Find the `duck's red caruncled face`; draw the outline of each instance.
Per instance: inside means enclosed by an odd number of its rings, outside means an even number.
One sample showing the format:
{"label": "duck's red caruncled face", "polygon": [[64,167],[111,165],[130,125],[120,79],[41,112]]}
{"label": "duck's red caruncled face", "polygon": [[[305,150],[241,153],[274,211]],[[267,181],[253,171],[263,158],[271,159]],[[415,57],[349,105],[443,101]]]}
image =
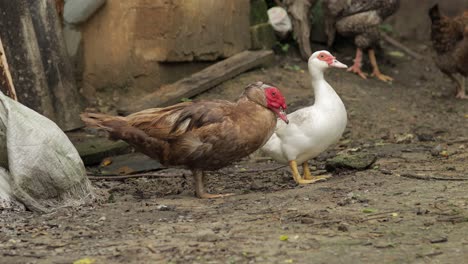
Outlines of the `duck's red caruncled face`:
{"label": "duck's red caruncled face", "polygon": [[346,68],[348,67],[344,64],[340,62],[332,55],[326,52],[320,52],[317,57],[319,60],[324,61],[328,64],[329,67],[342,68]]}
{"label": "duck's red caruncled face", "polygon": [[287,123],[289,122],[286,114],[284,111],[287,107],[286,102],[284,97],[278,88],[274,87],[269,87],[264,89],[265,94],[267,102],[267,107],[269,108],[277,114],[279,118],[280,118]]}
{"label": "duck's red caruncled face", "polygon": [[331,65],[334,61],[336,58],[330,54],[323,52],[322,52],[316,57],[320,60],[327,62],[327,64]]}

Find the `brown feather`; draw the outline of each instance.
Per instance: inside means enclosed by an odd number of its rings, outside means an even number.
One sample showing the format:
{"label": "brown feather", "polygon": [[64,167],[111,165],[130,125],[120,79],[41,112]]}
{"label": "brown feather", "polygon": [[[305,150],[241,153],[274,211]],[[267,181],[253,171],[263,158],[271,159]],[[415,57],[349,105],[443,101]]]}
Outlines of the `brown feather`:
{"label": "brown feather", "polygon": [[276,115],[266,107],[266,99],[260,82],[247,87],[244,92],[235,103],[222,100],[200,101],[180,103],[169,107],[148,109],[125,117],[116,117],[100,114],[85,113],[81,116],[86,125],[96,127],[108,131],[112,138],[125,140],[138,150],[168,166],[184,166],[190,169],[215,170],[223,167],[239,159],[248,155],[265,144],[273,132],[276,125]]}
{"label": "brown feather", "polygon": [[432,22],[431,29],[431,39],[433,47],[436,52],[435,62],[442,72],[449,74],[459,73],[465,76],[468,76],[468,35],[466,32],[468,25],[468,11],[466,11],[460,16],[452,18],[442,15],[439,10],[438,5],[436,5],[430,9],[429,14]]}
{"label": "brown feather", "polygon": [[326,16],[325,22],[327,35],[329,39],[327,44],[331,45],[335,37],[335,32],[336,32],[344,36],[350,36],[355,38],[354,40],[357,47],[364,49],[370,48],[376,45],[380,37],[378,27],[384,19],[391,15],[398,10],[400,0],[328,0],[324,2],[324,8]]}

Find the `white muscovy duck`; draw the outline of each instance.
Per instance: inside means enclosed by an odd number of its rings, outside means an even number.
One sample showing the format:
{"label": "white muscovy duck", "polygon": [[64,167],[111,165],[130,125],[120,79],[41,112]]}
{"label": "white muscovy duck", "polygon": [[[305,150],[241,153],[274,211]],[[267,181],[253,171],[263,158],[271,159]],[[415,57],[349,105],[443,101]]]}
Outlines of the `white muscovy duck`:
{"label": "white muscovy duck", "polygon": [[[339,61],[328,51],[322,50],[312,54],[308,61],[308,66],[312,81],[312,87],[314,88],[315,100],[314,105],[300,109],[288,115],[289,124],[278,123],[275,132],[269,140],[262,148],[265,153],[280,163],[289,163],[295,181],[299,184],[305,184],[312,183],[327,178],[331,176],[315,176],[311,175],[307,161],[317,156],[331,145],[337,143],[345,129],[347,122],[347,113],[343,102],[334,90],[324,78],[324,71],[331,67],[340,68],[347,68],[347,66]],[[303,177],[300,176],[297,166],[298,163],[302,164],[304,173]]]}

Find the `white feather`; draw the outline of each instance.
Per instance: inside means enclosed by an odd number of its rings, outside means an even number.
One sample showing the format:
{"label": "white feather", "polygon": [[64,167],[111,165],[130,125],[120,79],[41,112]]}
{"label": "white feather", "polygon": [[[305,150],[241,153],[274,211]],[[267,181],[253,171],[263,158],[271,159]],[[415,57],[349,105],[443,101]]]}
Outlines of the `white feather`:
{"label": "white feather", "polygon": [[315,93],[315,101],[314,105],[300,109],[288,115],[289,123],[288,125],[278,122],[275,132],[266,144],[261,148],[264,152],[279,162],[286,163],[294,159],[299,164],[318,156],[319,154],[338,141],[345,129],[347,122],[347,113],[344,104],[331,86],[327,83],[323,77],[323,72],[329,65],[317,59],[312,55],[309,61],[309,69],[312,79],[312,83]]}

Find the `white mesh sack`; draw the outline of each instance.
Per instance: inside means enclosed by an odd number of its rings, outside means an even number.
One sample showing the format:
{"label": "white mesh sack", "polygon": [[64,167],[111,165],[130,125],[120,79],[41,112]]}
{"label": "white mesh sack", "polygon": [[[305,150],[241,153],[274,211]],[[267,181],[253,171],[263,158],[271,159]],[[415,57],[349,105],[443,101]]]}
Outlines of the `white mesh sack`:
{"label": "white mesh sack", "polygon": [[87,177],[83,163],[77,151],[64,133],[54,122],[21,104],[11,99],[0,92],[0,207],[9,207],[19,202],[32,211],[48,212],[59,207],[79,205],[91,200],[95,197],[90,182]]}

